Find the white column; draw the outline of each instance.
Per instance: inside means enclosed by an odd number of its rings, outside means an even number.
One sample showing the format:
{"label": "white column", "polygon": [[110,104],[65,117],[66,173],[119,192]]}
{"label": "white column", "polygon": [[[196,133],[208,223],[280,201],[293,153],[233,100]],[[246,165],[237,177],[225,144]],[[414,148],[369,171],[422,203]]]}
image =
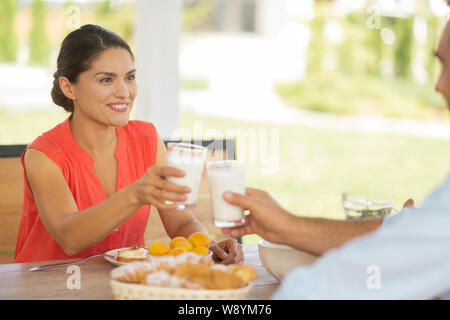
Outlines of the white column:
{"label": "white column", "polygon": [[135,13],[135,52],[138,87],[138,93],[135,110],[135,119],[152,122],[163,139],[170,139],[173,131],[179,127],[179,104],[178,100],[179,86],[178,51],[181,22],[181,15],[182,5],[181,0],[136,0]]}

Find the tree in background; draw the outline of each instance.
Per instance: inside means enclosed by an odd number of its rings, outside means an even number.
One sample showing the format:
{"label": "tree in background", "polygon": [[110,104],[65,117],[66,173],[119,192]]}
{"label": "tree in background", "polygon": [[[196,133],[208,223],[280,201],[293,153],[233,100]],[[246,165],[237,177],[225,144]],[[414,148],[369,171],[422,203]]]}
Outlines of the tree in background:
{"label": "tree in background", "polygon": [[426,17],[428,25],[427,31],[428,35],[427,40],[427,48],[429,48],[427,65],[426,66],[429,76],[429,78],[433,80],[437,77],[439,69],[439,64],[434,54],[434,49],[439,40],[439,35],[442,29],[441,21],[438,17],[428,14]]}
{"label": "tree in background", "polygon": [[116,33],[125,39],[130,45],[133,49],[134,44],[133,40],[134,20],[134,3],[127,3],[115,5],[109,0],[104,0],[100,2],[93,2],[92,7],[92,11],[95,16],[95,23],[112,31]]}
{"label": "tree in background", "polygon": [[406,18],[400,18],[394,19],[394,31],[397,39],[395,44],[394,55],[394,68],[396,76],[406,78],[410,76],[411,70],[412,50],[414,41],[414,37],[413,28],[414,17],[408,17]]}
{"label": "tree in background", "polygon": [[211,27],[213,14],[220,2],[219,0],[184,0],[183,3],[182,20],[182,24],[183,30],[207,30]]}
{"label": "tree in background", "polygon": [[17,0],[1,0],[0,3],[0,61],[9,62],[15,62],[16,60],[18,49],[18,44],[14,30],[14,23],[16,15],[17,9]]}
{"label": "tree in background", "polygon": [[29,63],[32,64],[47,66],[49,62],[49,57],[51,49],[45,26],[47,11],[43,0],[33,0],[31,8],[32,22],[30,37],[30,50]]}

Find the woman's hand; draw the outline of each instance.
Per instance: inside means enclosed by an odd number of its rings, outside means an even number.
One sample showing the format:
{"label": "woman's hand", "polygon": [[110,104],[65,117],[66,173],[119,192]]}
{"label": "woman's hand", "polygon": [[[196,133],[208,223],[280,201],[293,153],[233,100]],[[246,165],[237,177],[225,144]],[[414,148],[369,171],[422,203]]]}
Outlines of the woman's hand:
{"label": "woman's hand", "polygon": [[242,264],[244,261],[244,255],[242,250],[242,246],[238,243],[236,239],[230,238],[220,242],[215,242],[214,240],[210,246],[210,249],[213,253],[212,258],[217,262],[224,264]]}
{"label": "woman's hand", "polygon": [[167,181],[166,178],[171,176],[176,177],[182,177],[186,174],[181,170],[172,167],[164,166],[152,166],[147,171],[142,178],[139,179],[136,183],[136,195],[137,201],[141,204],[149,204],[153,205],[159,209],[166,210],[176,209],[177,205],[175,204],[165,204],[166,200],[177,202],[181,202],[187,200],[187,195],[191,190],[189,187],[177,185],[177,184]]}

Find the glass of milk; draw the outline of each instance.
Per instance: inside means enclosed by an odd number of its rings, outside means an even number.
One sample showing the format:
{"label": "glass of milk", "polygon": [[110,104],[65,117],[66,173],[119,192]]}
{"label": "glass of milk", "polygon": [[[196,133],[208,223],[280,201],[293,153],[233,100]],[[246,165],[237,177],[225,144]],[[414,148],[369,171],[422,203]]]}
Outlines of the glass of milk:
{"label": "glass of milk", "polygon": [[178,210],[190,209],[194,208],[196,203],[205,159],[207,148],[197,145],[185,143],[168,143],[167,148],[167,158],[168,166],[177,168],[185,172],[185,177],[168,177],[167,180],[176,184],[189,187],[192,191],[187,194],[187,199],[183,202],[177,202],[178,206]]}
{"label": "glass of milk", "polygon": [[242,208],[230,204],[223,199],[223,195],[225,191],[229,191],[245,195],[245,172],[243,163],[235,160],[222,160],[220,161],[208,161],[206,167],[212,202],[214,222],[215,226],[220,228],[227,227],[234,227],[242,224],[245,220],[244,212]]}

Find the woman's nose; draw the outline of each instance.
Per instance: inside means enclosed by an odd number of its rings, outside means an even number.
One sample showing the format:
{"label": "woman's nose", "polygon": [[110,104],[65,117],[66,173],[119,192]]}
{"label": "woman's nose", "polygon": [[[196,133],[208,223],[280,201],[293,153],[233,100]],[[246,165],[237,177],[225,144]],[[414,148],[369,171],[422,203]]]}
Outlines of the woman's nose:
{"label": "woman's nose", "polygon": [[115,95],[118,97],[127,97],[129,94],[129,90],[127,84],[123,81],[118,81],[115,90]]}

